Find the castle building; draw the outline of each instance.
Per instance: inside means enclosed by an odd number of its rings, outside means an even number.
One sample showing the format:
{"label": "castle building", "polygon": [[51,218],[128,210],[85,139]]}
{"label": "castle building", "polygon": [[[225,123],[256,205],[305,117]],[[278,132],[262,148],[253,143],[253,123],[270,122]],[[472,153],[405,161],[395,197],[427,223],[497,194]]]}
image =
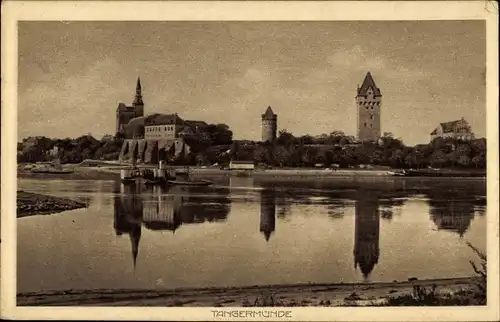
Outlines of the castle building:
{"label": "castle building", "polygon": [[150,118],[146,121],[148,121],[145,125],[145,129],[144,136],[146,140],[172,140],[178,138],[180,130],[184,128],[184,123],[182,119],[176,114],[156,114],[154,118]]}
{"label": "castle building", "polygon": [[123,133],[124,127],[127,124],[133,119],[135,118],[144,116],[144,103],[142,97],[142,89],[140,79],[138,77],[137,81],[135,97],[132,106],[127,106],[123,103],[119,103],[116,112],[116,133]]}
{"label": "castle building", "polygon": [[377,141],[381,134],[381,103],[382,95],[380,90],[376,85],[370,72],[368,72],[360,88],[358,84],[356,99],[358,119],[357,130],[357,136],[359,141]]}
{"label": "castle building", "polygon": [[459,120],[451,121],[450,122],[440,123],[437,128],[432,131],[430,135],[431,141],[439,137],[444,139],[449,138],[460,140],[465,140],[469,141],[474,139],[475,137],[474,133],[471,130],[471,128],[467,121],[463,117]]}
{"label": "castle building", "polygon": [[265,142],[269,142],[274,143],[276,139],[277,131],[277,116],[270,107],[270,105],[262,116],[262,141]]}

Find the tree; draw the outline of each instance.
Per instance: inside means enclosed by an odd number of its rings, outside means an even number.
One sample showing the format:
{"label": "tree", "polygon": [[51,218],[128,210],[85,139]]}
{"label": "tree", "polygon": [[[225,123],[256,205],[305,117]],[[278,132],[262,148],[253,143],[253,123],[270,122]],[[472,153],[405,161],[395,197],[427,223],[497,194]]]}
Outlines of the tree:
{"label": "tree", "polygon": [[291,133],[287,132],[288,131],[284,129],[284,130],[279,131],[279,133],[276,141],[278,145],[283,145],[288,146],[296,143],[296,138]]}
{"label": "tree", "polygon": [[274,150],[274,160],[275,164],[281,167],[285,166],[290,159],[291,156],[289,150],[287,149],[283,146],[276,146],[276,148]]}
{"label": "tree", "polygon": [[394,167],[398,168],[403,166],[405,161],[405,157],[404,152],[400,149],[396,149],[398,150],[393,151],[391,157],[390,155],[389,164],[393,167]]}
{"label": "tree", "polygon": [[480,154],[474,156],[471,161],[473,165],[474,163],[475,168],[485,168],[486,166],[486,159],[484,155]]}
{"label": "tree", "polygon": [[255,162],[260,163],[264,163],[266,162],[267,150],[266,146],[262,144],[260,144],[256,146],[253,152],[253,158]]}
{"label": "tree", "polygon": [[441,167],[445,166],[448,161],[447,155],[442,151],[441,150],[437,150],[431,155],[430,159],[430,163],[432,166],[433,167]]}
{"label": "tree", "polygon": [[330,136],[337,137],[345,137],[345,133],[343,131],[339,131],[335,130],[334,132],[333,130],[330,134]]}

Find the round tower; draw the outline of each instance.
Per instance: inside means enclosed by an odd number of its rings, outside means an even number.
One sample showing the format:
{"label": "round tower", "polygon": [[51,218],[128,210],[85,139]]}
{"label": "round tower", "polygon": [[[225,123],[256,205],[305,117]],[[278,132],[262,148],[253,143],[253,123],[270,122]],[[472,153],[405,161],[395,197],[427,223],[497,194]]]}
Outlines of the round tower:
{"label": "round tower", "polygon": [[270,106],[269,106],[264,114],[262,114],[262,141],[265,142],[269,142],[273,143],[276,139],[277,131],[277,116],[272,110]]}

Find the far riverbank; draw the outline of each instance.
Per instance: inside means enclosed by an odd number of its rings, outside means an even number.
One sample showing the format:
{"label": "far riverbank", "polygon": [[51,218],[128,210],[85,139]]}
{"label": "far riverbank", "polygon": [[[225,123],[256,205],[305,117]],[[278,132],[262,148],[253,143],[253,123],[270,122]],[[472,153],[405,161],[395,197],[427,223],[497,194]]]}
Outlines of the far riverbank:
{"label": "far riverbank", "polygon": [[[284,179],[299,180],[304,179],[327,180],[340,177],[347,178],[378,178],[393,177],[387,169],[339,169],[335,170],[329,169],[294,168],[274,169],[257,169],[248,171],[236,170],[227,170],[211,167],[189,167],[190,174],[194,177],[229,177],[233,176],[244,177],[250,177],[272,179]],[[128,167],[117,165],[115,166],[103,166],[99,167],[79,166],[70,167],[75,171],[69,174],[47,173],[35,173],[27,171],[18,170],[18,178],[77,180],[120,180],[120,170]],[[463,170],[463,174],[468,174],[471,171]],[[485,177],[479,177],[475,176],[474,179],[485,179]],[[450,178],[462,178],[459,176]],[[464,178],[470,177],[465,175]]]}

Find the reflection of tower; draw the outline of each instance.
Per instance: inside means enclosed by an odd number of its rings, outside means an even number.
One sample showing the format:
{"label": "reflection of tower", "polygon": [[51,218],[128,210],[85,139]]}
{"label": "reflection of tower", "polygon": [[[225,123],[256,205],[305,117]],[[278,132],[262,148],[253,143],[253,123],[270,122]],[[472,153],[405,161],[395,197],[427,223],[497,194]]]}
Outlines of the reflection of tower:
{"label": "reflection of tower", "polygon": [[277,128],[277,116],[272,110],[270,105],[262,116],[262,141],[264,142],[269,141],[267,142],[274,142],[276,138]]}
{"label": "reflection of tower", "polygon": [[120,197],[115,198],[114,228],[117,235],[128,234],[131,242],[131,247],[134,269],[135,272],[136,263],[138,254],[139,244],[141,236],[142,201],[141,197],[137,192],[137,187],[121,185],[120,190]]}
{"label": "reflection of tower", "polygon": [[261,206],[260,227],[260,231],[264,234],[266,241],[269,241],[271,235],[275,230],[275,225],[276,217],[275,219],[276,209],[276,198],[274,190],[268,190],[264,189],[261,193]]}
{"label": "reflection of tower", "polygon": [[379,229],[378,198],[371,196],[369,192],[361,192],[356,201],[355,206],[355,236],[354,255],[355,267],[359,266],[362,273],[365,278],[369,276],[375,266],[378,262],[379,256]]}

